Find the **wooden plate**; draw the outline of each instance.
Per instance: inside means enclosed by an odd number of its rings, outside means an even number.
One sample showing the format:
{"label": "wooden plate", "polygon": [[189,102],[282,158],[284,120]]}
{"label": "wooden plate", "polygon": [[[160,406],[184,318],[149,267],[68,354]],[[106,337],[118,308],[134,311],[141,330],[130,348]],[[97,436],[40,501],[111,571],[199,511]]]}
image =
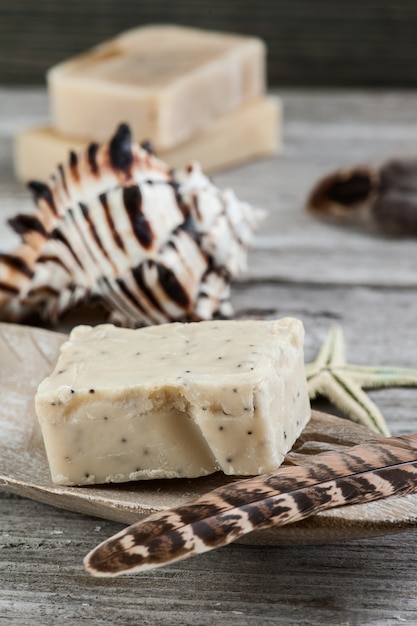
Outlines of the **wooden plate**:
{"label": "wooden plate", "polygon": [[[230,480],[221,473],[199,479],[145,481],[120,485],[84,487],[65,487],[54,485],[51,481],[40,429],[35,415],[33,398],[38,384],[52,370],[65,335],[36,328],[9,324],[0,324],[0,488],[57,507],[129,524],[153,512],[172,507],[193,499]],[[417,495],[400,498],[393,498],[378,502],[346,507],[322,513],[296,524],[256,532],[245,538],[245,542],[269,544],[320,543],[392,533],[414,526],[417,521]],[[323,413],[313,412],[312,419],[293,449],[299,463],[304,457],[331,449],[348,447],[355,444],[378,438],[374,433],[351,422]]]}

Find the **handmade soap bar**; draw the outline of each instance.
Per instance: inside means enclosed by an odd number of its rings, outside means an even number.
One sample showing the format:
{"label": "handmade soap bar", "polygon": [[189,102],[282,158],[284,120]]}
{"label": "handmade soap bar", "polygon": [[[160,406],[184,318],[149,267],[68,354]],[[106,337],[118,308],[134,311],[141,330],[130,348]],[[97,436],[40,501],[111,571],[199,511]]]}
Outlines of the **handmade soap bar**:
{"label": "handmade soap bar", "polygon": [[48,86],[50,91],[53,126],[60,132],[70,136],[100,140],[107,138],[109,131],[123,121],[131,125],[135,137],[151,140],[157,149],[168,149],[188,139],[214,117],[226,113],[263,94],[265,89],[265,47],[262,41],[255,38],[168,25],[152,25],[129,31],[81,55],[52,68],[48,73]]}
{"label": "handmade soap bar", "polygon": [[[183,167],[196,158],[207,173],[242,163],[251,159],[270,155],[276,151],[280,144],[281,126],[281,103],[278,98],[266,97],[247,104],[235,111],[214,119],[207,124],[205,128],[187,142],[170,150],[158,151],[158,156],[175,168]],[[47,180],[58,164],[67,161],[70,150],[79,151],[86,147],[88,142],[64,136],[56,132],[50,127],[39,127],[22,131],[17,135],[14,148],[14,166],[17,177],[23,181],[34,180]]]}
{"label": "handmade soap bar", "polygon": [[133,330],[122,329],[107,324],[95,327],[83,326],[75,328],[64,345],[54,372],[40,384],[35,400],[36,410],[41,426],[53,481],[59,484],[76,485],[158,478],[197,477],[221,470],[227,474],[249,475],[267,472],[277,468],[309,419],[310,411],[303,360],[303,328],[301,322],[291,317],[278,321],[214,321],[185,324],[176,323]]}

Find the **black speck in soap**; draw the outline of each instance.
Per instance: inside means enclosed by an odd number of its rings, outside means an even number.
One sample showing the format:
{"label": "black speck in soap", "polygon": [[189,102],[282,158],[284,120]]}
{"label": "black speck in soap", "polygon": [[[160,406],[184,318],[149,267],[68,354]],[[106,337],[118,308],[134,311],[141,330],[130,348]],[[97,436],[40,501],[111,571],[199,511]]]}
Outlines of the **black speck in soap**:
{"label": "black speck in soap", "polygon": [[56,406],[56,402],[51,402],[51,406]]}
{"label": "black speck in soap", "polygon": [[285,441],[287,438],[287,434],[285,430],[283,434],[284,436]]}
{"label": "black speck in soap", "polygon": [[189,370],[185,370],[185,373],[191,373],[191,371]]}
{"label": "black speck in soap", "polygon": [[218,431],[223,431],[224,429],[225,428],[221,425],[221,427],[220,425],[218,429],[220,430]]}
{"label": "black speck in soap", "polygon": [[218,360],[220,360],[224,357],[220,356],[219,355]]}
{"label": "black speck in soap", "polygon": [[86,472],[84,476],[88,479],[90,477],[90,473]]}
{"label": "black speck in soap", "polygon": [[249,435],[252,435],[253,434],[252,431],[248,430],[250,431],[247,431],[248,436]]}
{"label": "black speck in soap", "polygon": [[61,371],[60,369],[57,373],[57,374],[61,374],[65,372],[67,370],[63,369]]}
{"label": "black speck in soap", "polygon": [[89,389],[89,393],[91,394],[95,393],[95,390],[93,389]]}
{"label": "black speck in soap", "polygon": [[233,390],[234,393],[237,393],[238,391],[237,387],[236,389],[235,387]]}
{"label": "black speck in soap", "polygon": [[143,454],[146,455],[150,454],[149,453],[149,452],[148,448],[144,448],[143,450]]}
{"label": "black speck in soap", "polygon": [[124,443],[126,443],[127,440],[124,436],[122,439],[121,437],[121,442]]}
{"label": "black speck in soap", "polygon": [[136,356],[138,356],[142,353],[139,352],[138,351],[135,355]]}
{"label": "black speck in soap", "polygon": [[227,463],[231,463],[232,461],[232,457],[227,457],[226,460]]}

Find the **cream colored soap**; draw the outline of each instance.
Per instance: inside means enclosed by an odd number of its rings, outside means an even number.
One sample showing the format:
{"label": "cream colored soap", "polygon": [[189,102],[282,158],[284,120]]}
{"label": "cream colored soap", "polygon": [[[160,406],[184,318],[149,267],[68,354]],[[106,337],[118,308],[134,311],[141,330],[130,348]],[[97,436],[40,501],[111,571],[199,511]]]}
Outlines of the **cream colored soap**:
{"label": "cream colored soap", "polygon": [[[280,99],[267,97],[253,101],[232,112],[211,120],[202,131],[186,142],[170,150],[158,151],[158,157],[165,161],[175,168],[183,167],[196,158],[206,172],[211,172],[242,163],[251,159],[267,156],[275,152],[280,144],[282,121],[282,112]],[[67,161],[70,150],[78,151],[84,149],[89,142],[63,136],[50,127],[39,127],[22,131],[16,137],[14,149],[14,166],[17,177],[23,181],[34,180],[47,180],[58,164]],[[138,142],[147,137],[137,137]]]}
{"label": "cream colored soap", "polygon": [[203,476],[219,470],[227,474],[250,475],[272,471],[279,466],[310,417],[310,408],[303,362],[303,325],[292,317],[278,321],[220,321],[154,326],[136,330],[121,329],[107,324],[95,327],[83,326],[75,328],[64,345],[54,372],[40,384],[34,401],[41,426],[53,481],[58,484],[75,485],[148,479]]}
{"label": "cream colored soap", "polygon": [[82,138],[104,139],[121,122],[127,122],[132,128],[135,137],[147,138],[159,149],[169,149],[187,140],[213,118],[226,113],[263,94],[265,89],[265,47],[262,41],[255,38],[169,25],[151,25],[125,32],[114,39],[104,43],[81,55],[52,68],[47,77],[50,95],[53,126],[60,133]]}

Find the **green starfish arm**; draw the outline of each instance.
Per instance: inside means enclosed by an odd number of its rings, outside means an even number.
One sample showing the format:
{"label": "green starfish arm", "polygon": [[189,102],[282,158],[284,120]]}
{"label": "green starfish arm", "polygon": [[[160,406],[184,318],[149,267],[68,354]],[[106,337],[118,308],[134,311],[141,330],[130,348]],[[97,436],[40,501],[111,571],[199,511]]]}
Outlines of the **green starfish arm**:
{"label": "green starfish arm", "polygon": [[389,435],[389,431],[383,416],[379,409],[363,390],[390,387],[417,387],[417,370],[405,368],[364,366],[346,363],[342,326],[334,326],[330,328],[315,360],[305,365],[305,370],[309,394],[311,399],[321,396],[326,398],[337,407],[351,419],[385,435]]}
{"label": "green starfish arm", "polygon": [[327,366],[317,365],[316,361],[313,362],[305,364],[305,372],[307,380],[316,376],[318,376],[323,373],[327,371]]}
{"label": "green starfish arm", "polygon": [[332,326],[329,330],[316,358],[312,363],[305,364],[305,368],[307,380],[321,374],[334,367],[342,367],[345,363],[345,356],[343,334],[342,328],[339,326]]}
{"label": "green starfish arm", "polygon": [[370,389],[375,388],[383,388],[393,386],[397,386],[410,387],[417,386],[417,370],[405,368],[385,367],[373,367],[353,365],[346,365],[339,369],[347,374],[350,378],[358,383],[361,387]]}
{"label": "green starfish arm", "polygon": [[319,370],[331,367],[345,365],[345,354],[343,334],[341,326],[334,326],[329,329],[325,340],[314,362],[310,364]]}
{"label": "green starfish arm", "polygon": [[326,370],[324,370],[318,373],[307,377],[307,383],[308,391],[310,399],[314,399],[319,396],[325,396],[329,384],[330,386],[332,377],[331,373]]}
{"label": "green starfish arm", "polygon": [[358,384],[357,384],[340,371],[336,373],[327,372],[327,376],[317,377],[308,384],[308,389],[315,395],[310,395],[311,399],[321,394],[328,399],[353,421],[366,426],[376,432],[389,436],[389,430],[383,417],[380,411]]}
{"label": "green starfish arm", "polygon": [[338,372],[334,374],[334,378],[337,382],[345,391],[346,397],[349,397],[349,401],[345,409],[350,418],[354,421],[366,425],[371,429],[384,435],[390,436],[390,432],[387,425],[384,417],[376,405],[363,390],[362,387],[349,377],[346,376],[342,373]]}

